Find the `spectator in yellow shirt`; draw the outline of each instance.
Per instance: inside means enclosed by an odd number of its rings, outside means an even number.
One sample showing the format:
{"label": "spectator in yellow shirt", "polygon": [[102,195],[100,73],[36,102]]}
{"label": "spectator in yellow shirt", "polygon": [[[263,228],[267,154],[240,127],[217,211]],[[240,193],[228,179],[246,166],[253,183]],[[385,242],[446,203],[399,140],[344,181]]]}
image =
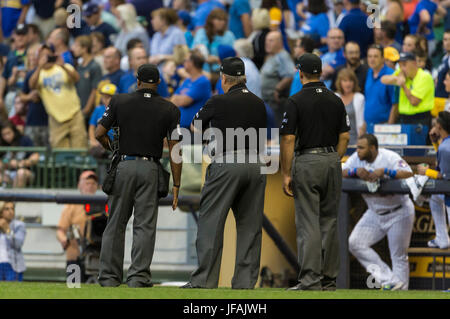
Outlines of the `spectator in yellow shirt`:
{"label": "spectator in yellow shirt", "polygon": [[431,74],[418,67],[415,54],[411,53],[401,53],[399,61],[400,69],[396,70],[393,75],[386,75],[381,78],[381,82],[386,85],[395,85],[400,87],[400,92],[398,108],[399,120],[400,124],[421,124],[430,127],[431,123],[431,111],[434,105],[434,98],[435,92],[433,79]]}
{"label": "spectator in yellow shirt", "polygon": [[87,134],[83,116],[81,111],[80,100],[77,94],[75,84],[79,79],[79,75],[75,69],[69,64],[63,62],[61,58],[55,55],[54,48],[50,45],[43,45],[39,52],[39,60],[37,69],[31,77],[29,81],[29,85],[31,89],[37,89],[42,101],[49,116],[49,127],[50,143],[53,148],[87,148]]}

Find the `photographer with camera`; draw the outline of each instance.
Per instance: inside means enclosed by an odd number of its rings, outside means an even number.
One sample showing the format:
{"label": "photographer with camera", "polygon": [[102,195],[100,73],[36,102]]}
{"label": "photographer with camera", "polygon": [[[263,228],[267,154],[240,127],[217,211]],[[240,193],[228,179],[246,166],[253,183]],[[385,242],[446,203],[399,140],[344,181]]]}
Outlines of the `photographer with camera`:
{"label": "photographer with camera", "polygon": [[21,221],[14,219],[15,215],[15,204],[12,202],[0,202],[0,281],[23,281],[23,273],[26,269],[23,254],[21,250],[22,246],[23,246],[26,234],[25,224]]}
{"label": "photographer with camera", "polygon": [[37,89],[47,112],[49,116],[48,120],[50,141],[51,147],[56,148],[87,148],[87,134],[84,122],[84,117],[81,111],[81,104],[75,86],[80,77],[77,71],[69,64],[63,62],[62,58],[56,55],[54,47],[51,45],[44,44],[39,51],[39,57],[38,66],[36,70],[29,80],[30,90]]}
{"label": "photographer with camera", "polygon": [[[59,223],[58,223],[56,236],[66,253],[67,266],[74,264],[80,266],[81,274],[81,281],[84,282],[84,267],[81,263],[80,258],[80,252],[79,241],[84,235],[85,224],[88,218],[85,211],[84,205],[79,205],[72,204],[68,205],[65,205],[60,217]],[[94,195],[98,188],[98,178],[95,172],[89,170],[81,173],[79,178],[78,189],[82,195]]]}

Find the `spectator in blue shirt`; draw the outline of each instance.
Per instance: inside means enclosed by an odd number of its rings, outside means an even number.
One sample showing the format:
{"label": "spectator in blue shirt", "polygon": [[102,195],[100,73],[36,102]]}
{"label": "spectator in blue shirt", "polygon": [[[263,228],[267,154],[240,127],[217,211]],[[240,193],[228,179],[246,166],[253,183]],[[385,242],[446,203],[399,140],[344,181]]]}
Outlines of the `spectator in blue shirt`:
{"label": "spectator in blue shirt", "polygon": [[88,3],[83,6],[83,15],[86,21],[90,28],[90,32],[99,32],[103,34],[105,39],[105,46],[107,47],[111,45],[114,41],[114,37],[117,33],[113,26],[105,22],[101,18],[101,8],[96,4]]}
{"label": "spectator in blue shirt", "polygon": [[[131,49],[129,54],[129,58],[130,70],[121,77],[118,87],[119,93],[130,93],[134,92],[137,88],[136,84],[138,79],[136,77],[138,68],[142,65],[148,62],[148,56],[144,48],[136,47]],[[166,83],[164,81],[162,76],[161,78],[161,82],[158,86],[157,93],[163,97],[167,97],[169,96]]]}
{"label": "spectator in blue shirt", "polygon": [[344,0],[344,3],[348,11],[348,12],[343,18],[339,25],[339,28],[342,29],[345,35],[345,42],[352,41],[358,43],[361,49],[362,58],[366,57],[368,47],[374,43],[374,34],[373,29],[368,26],[368,17],[360,8],[360,0]]}
{"label": "spectator in blue shirt", "polygon": [[70,35],[66,28],[57,28],[51,32],[47,40],[48,44],[53,46],[55,50],[55,55],[62,57],[63,61],[73,66],[75,65],[75,62],[71,52],[70,51],[68,45],[69,45]]}
{"label": "spectator in blue shirt", "polygon": [[206,21],[208,16],[213,9],[219,8],[225,10],[225,8],[223,4],[217,0],[198,0],[198,6],[194,14],[194,19],[193,24],[195,29],[198,29],[205,26]]}
{"label": "spectator in blue shirt", "polygon": [[439,15],[446,16],[446,11],[443,7],[438,5],[436,1],[426,0],[421,0],[417,5],[412,15],[408,20],[411,34],[420,34],[424,35],[429,42],[429,46],[430,48],[429,52],[431,53],[435,50],[436,44],[435,37],[433,27],[434,20],[434,16],[437,12]]}
{"label": "spectator in blue shirt", "polygon": [[205,60],[202,54],[196,50],[192,50],[184,64],[185,70],[188,72],[189,76],[175,92],[175,94],[171,97],[171,101],[179,108],[181,113],[180,126],[189,129],[192,121],[195,115],[211,96],[212,95],[211,84],[207,77],[202,74],[203,65]]}
{"label": "spectator in blue shirt", "polygon": [[322,64],[322,79],[327,87],[330,88],[333,76],[339,66],[344,65],[346,61],[344,54],[344,34],[342,30],[337,28],[334,28],[329,30],[327,37],[328,52],[321,56]]}
{"label": "spectator in blue shirt", "polygon": [[[101,104],[96,107],[93,112],[90,118],[88,131],[89,139],[90,154],[96,157],[103,157],[106,152],[104,149],[96,139],[95,136],[95,130],[97,126],[105,111],[107,104],[108,106],[113,95],[117,94],[117,87],[113,84],[106,84],[100,89],[101,99]],[[111,141],[115,140],[114,139],[114,133],[112,129],[108,131],[108,135]]]}
{"label": "spectator in blue shirt", "polygon": [[9,52],[7,57],[7,61],[4,67],[0,84],[0,116],[5,119],[9,118],[7,114],[12,107],[13,101],[13,97],[4,96],[8,88],[10,91],[9,95],[15,95],[14,91],[23,87],[24,80],[23,73],[25,69],[25,60],[28,43],[28,29],[26,25],[19,25],[15,30],[13,34],[14,44],[14,50]]}
{"label": "spectator in blue shirt", "polygon": [[5,38],[9,38],[17,25],[25,23],[25,19],[31,3],[31,0],[11,0],[7,1],[2,1],[1,6],[1,16],[2,36]]}
{"label": "spectator in blue shirt", "polygon": [[149,62],[157,65],[168,59],[173,54],[173,50],[176,45],[183,45],[187,43],[183,32],[176,24],[179,19],[178,15],[174,9],[168,8],[162,8],[152,12],[152,23],[155,33],[152,38],[150,51],[151,55]]}
{"label": "spectator in blue shirt", "polygon": [[[302,56],[303,54],[308,53],[312,53],[315,47],[315,41],[310,38],[306,36],[296,40],[296,42],[294,46],[294,55],[295,59],[296,60]],[[292,83],[291,84],[289,96],[291,96],[299,92],[302,88],[302,84],[300,78],[299,72],[295,72]],[[297,64],[295,60],[295,62],[296,66]]]}
{"label": "spectator in blue shirt", "polygon": [[327,34],[330,28],[330,24],[329,19],[327,14],[328,8],[324,0],[317,0],[313,1],[309,1],[307,9],[308,13],[306,16],[306,20],[302,26],[301,31],[306,35],[314,39],[318,39],[316,41],[326,46],[326,42]]}
{"label": "spectator in blue shirt", "polygon": [[213,9],[209,15],[206,22],[205,27],[198,30],[195,35],[193,43],[193,48],[198,48],[204,52],[208,53],[207,63],[204,67],[205,71],[219,71],[219,66],[218,49],[219,45],[226,45],[233,46],[235,38],[232,32],[227,29],[227,25],[228,15],[223,9]]}
{"label": "spectator in blue shirt", "polygon": [[18,68],[23,70],[24,64],[25,66],[26,54],[27,48],[29,44],[28,37],[28,27],[25,25],[19,25],[14,31],[12,36],[14,41],[14,50],[9,52],[7,55],[7,61],[3,71],[3,77],[8,81],[13,73],[14,68]]}
{"label": "spectator in blue shirt", "polygon": [[251,10],[249,0],[234,0],[234,1],[229,10],[229,17],[230,15],[229,24],[229,30],[232,31],[236,39],[242,38],[246,38],[250,35],[252,31],[251,18]]}
{"label": "spectator in blue shirt", "polygon": [[192,45],[194,37],[190,29],[189,28],[190,25],[192,20],[190,15],[188,11],[180,10],[178,13],[179,19],[177,23],[178,26],[184,33],[185,38],[187,46],[190,48]]}
{"label": "spectator in blue shirt", "polygon": [[[120,82],[121,78],[125,73],[120,67],[121,57],[121,53],[117,48],[113,47],[109,47],[105,49],[103,56],[103,64],[105,69],[107,73],[103,75],[101,80],[98,86],[98,93],[103,85],[111,83],[118,87]],[[101,95],[97,94],[95,102],[95,106],[100,104],[100,96]]]}
{"label": "spectator in blue shirt", "polygon": [[372,45],[368,51],[368,61],[369,69],[367,75],[365,86],[365,106],[364,113],[365,127],[363,131],[364,132],[367,126],[382,123],[386,123],[395,124],[395,107],[392,106],[398,103],[398,96],[395,95],[395,87],[391,85],[384,85],[381,81],[382,76],[394,74],[394,70],[385,65],[384,54],[383,48],[378,45]]}

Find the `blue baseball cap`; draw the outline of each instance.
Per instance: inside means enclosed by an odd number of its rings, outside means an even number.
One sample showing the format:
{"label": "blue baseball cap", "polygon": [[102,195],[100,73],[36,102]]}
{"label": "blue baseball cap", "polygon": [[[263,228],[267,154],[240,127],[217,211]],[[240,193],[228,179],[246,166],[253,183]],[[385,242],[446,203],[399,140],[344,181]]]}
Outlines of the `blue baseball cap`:
{"label": "blue baseball cap", "polygon": [[184,10],[180,10],[178,13],[178,18],[182,20],[184,25],[187,26],[191,23],[191,19],[192,20],[189,12]]}
{"label": "blue baseball cap", "polygon": [[98,5],[94,3],[87,3],[82,6],[83,11],[83,16],[89,17],[90,16],[99,12],[100,12],[100,9]]}
{"label": "blue baseball cap", "polygon": [[218,55],[220,60],[222,61],[226,58],[231,57],[236,57],[236,51],[231,46],[227,45],[219,45],[218,48]]}

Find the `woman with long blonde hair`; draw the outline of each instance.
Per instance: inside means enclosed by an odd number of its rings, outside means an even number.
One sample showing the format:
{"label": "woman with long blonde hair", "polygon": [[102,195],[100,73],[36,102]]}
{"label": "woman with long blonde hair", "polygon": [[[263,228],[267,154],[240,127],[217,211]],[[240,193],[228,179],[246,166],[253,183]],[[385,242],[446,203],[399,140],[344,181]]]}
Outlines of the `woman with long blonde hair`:
{"label": "woman with long blonde hair", "polygon": [[116,7],[117,12],[117,16],[121,30],[114,44],[115,47],[121,51],[122,55],[127,55],[127,45],[128,41],[134,38],[137,38],[141,40],[146,51],[148,52],[149,48],[149,37],[147,32],[144,28],[137,20],[137,15],[135,7],[131,4],[127,3],[128,4],[123,4]]}

